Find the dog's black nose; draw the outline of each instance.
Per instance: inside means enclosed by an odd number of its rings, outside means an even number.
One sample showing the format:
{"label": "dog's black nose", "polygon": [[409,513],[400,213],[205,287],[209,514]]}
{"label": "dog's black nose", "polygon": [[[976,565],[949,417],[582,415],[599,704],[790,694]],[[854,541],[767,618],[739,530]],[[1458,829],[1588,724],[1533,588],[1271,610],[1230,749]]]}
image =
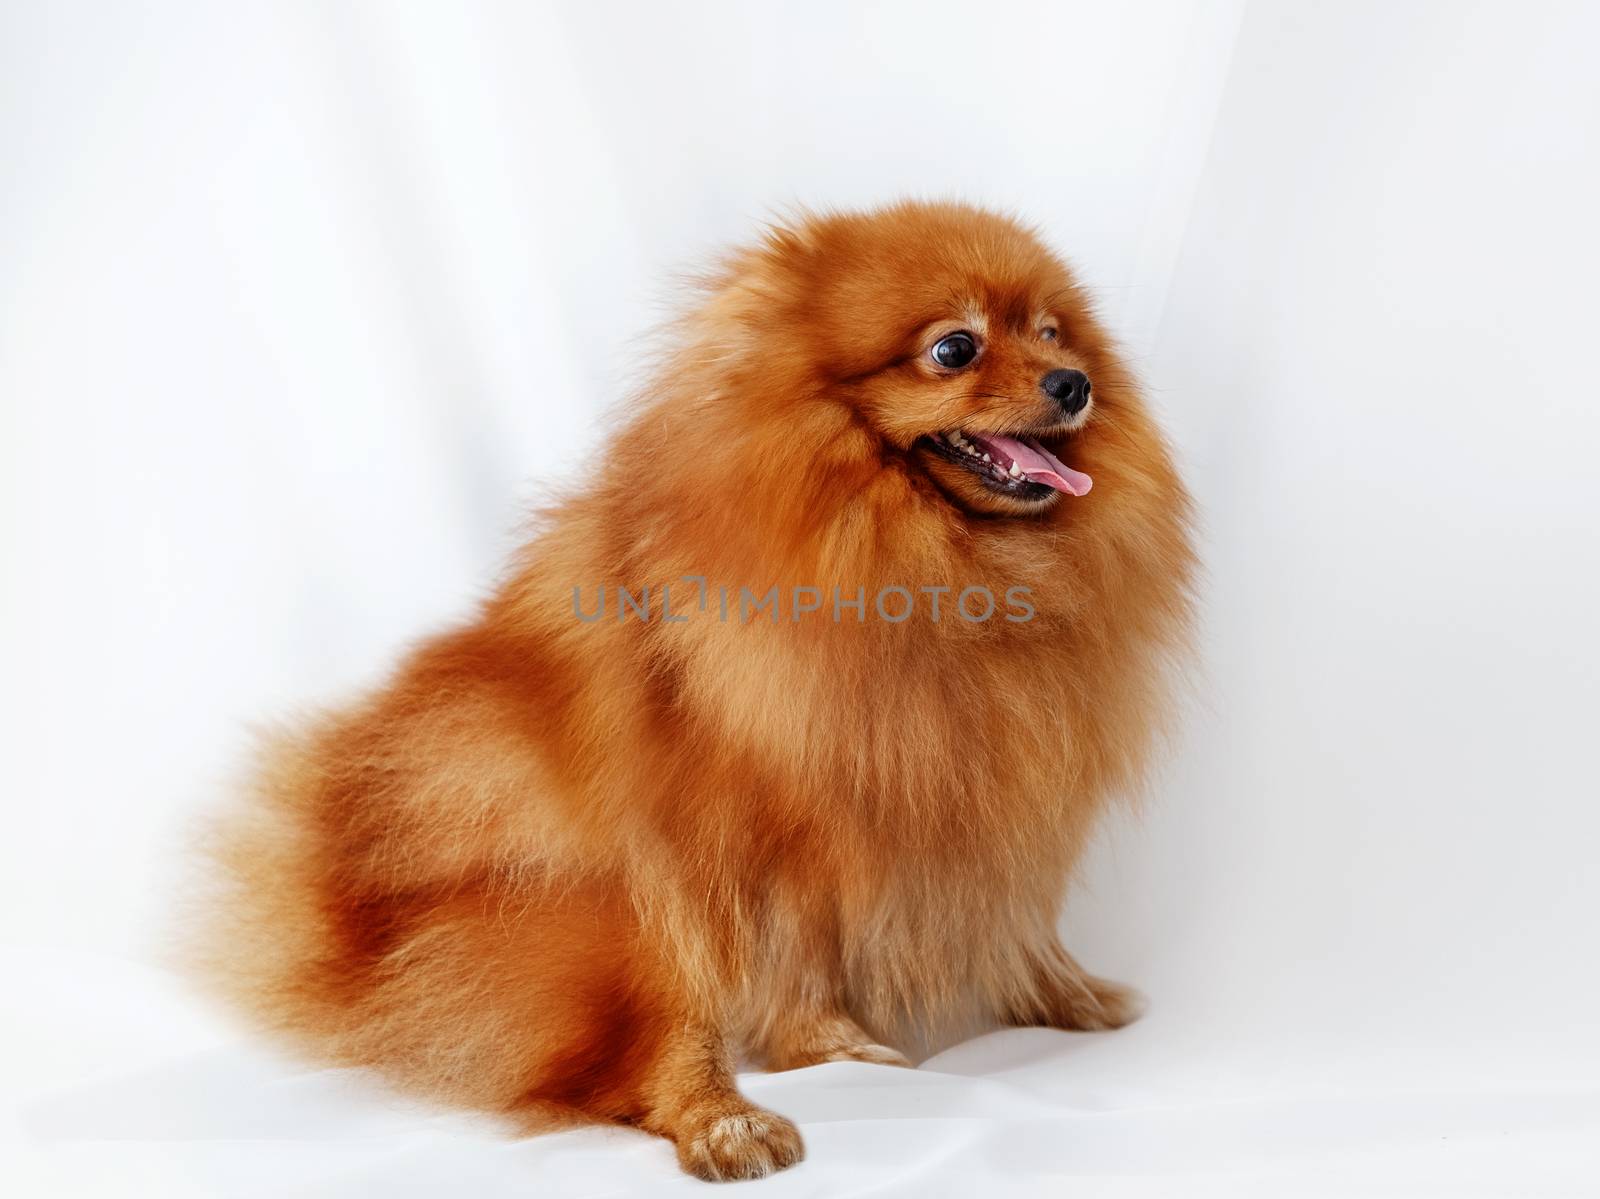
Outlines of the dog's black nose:
{"label": "dog's black nose", "polygon": [[1091,391],[1091,382],[1084,372],[1074,369],[1056,369],[1041,377],[1040,387],[1046,394],[1059,403],[1068,416],[1075,415],[1088,405]]}

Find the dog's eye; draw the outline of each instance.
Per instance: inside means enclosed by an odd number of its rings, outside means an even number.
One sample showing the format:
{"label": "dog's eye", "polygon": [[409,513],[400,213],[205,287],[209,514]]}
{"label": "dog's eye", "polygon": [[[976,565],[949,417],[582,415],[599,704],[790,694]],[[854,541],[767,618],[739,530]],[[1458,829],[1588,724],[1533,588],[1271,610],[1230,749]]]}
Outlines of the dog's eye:
{"label": "dog's eye", "polygon": [[934,361],[944,368],[954,369],[962,367],[973,361],[978,351],[976,342],[972,335],[966,332],[957,332],[944,337],[932,347],[930,354]]}
{"label": "dog's eye", "polygon": [[1054,341],[1058,339],[1059,333],[1057,329],[1050,326],[1046,326],[1040,330],[1039,336],[1044,340],[1049,341]]}

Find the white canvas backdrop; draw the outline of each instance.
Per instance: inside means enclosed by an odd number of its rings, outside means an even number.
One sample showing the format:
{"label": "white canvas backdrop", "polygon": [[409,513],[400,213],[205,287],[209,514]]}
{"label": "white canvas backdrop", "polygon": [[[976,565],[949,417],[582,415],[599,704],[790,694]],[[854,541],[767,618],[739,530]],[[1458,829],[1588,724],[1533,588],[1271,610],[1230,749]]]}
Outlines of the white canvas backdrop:
{"label": "white canvas backdrop", "polygon": [[1110,831],[1067,918],[1069,942],[1092,965],[1151,992],[1147,1021],[1109,1039],[1017,1031],[961,1047],[914,1075],[840,1066],[750,1082],[751,1092],[804,1121],[813,1160],[779,1185],[790,1193],[1035,1193],[1054,1180],[1099,1193],[1239,1192],[1576,1191],[1597,1177],[1596,813],[1587,753],[1597,674],[1596,300],[1595,11],[1582,5],[1046,4],[116,6],[0,5],[0,487],[5,487],[4,653],[8,1067],[27,1163],[55,1190],[182,1193],[640,1191],[676,1186],[664,1147],[599,1132],[513,1145],[252,1053],[151,965],[179,832],[237,762],[247,721],[358,688],[412,636],[460,616],[492,578],[538,483],[596,469],[610,404],[634,383],[642,334],[671,301],[670,276],[788,202],[864,204],[905,194],[955,195],[1013,208],[1039,223],[1098,290],[1173,432],[1206,518],[1205,670],[1185,737],[1145,812]]}

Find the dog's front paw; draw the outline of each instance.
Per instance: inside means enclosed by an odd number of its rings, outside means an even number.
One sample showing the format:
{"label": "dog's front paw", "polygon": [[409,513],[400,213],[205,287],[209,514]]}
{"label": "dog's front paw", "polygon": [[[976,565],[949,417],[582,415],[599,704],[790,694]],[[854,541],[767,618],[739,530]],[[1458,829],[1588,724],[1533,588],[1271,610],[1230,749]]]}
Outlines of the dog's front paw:
{"label": "dog's front paw", "polygon": [[678,1141],[678,1159],[686,1171],[706,1181],[729,1181],[759,1178],[786,1168],[802,1159],[804,1148],[799,1131],[793,1123],[776,1114],[753,1106],[745,1110],[711,1118],[693,1133]]}

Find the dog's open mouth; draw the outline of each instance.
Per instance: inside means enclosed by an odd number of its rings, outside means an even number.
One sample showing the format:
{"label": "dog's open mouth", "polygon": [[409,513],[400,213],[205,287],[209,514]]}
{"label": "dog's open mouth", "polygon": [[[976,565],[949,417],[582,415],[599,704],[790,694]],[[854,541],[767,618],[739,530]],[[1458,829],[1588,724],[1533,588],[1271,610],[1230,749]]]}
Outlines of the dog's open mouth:
{"label": "dog's open mouth", "polygon": [[1036,501],[1050,500],[1058,491],[1080,497],[1090,490],[1093,482],[1089,476],[1066,465],[1034,436],[1019,437],[985,433],[950,431],[931,436],[925,440],[941,456],[970,470],[990,489],[1013,498]]}

